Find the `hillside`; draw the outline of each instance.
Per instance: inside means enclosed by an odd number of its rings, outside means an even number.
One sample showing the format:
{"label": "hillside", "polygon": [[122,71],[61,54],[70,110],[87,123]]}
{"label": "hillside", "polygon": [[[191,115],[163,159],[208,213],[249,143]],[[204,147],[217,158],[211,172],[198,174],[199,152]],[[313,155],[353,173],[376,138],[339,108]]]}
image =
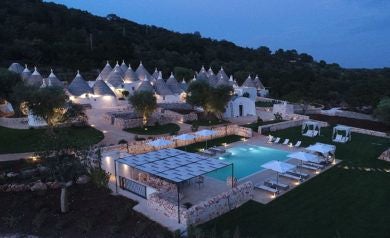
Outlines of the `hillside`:
{"label": "hillside", "polygon": [[316,62],[310,55],[292,50],[278,50],[272,53],[266,46],[253,49],[240,47],[228,41],[218,41],[201,37],[199,33],[191,34],[180,34],[153,26],[142,25],[111,15],[104,17],[95,16],[87,12],[68,8],[54,3],[45,3],[39,0],[1,0],[0,8],[0,67],[7,67],[12,62],[20,62],[38,66],[45,74],[51,66],[56,69],[62,79],[69,80],[74,76],[75,70],[80,69],[85,77],[92,80],[97,74],[97,67],[102,67],[107,59],[114,61],[123,59],[134,67],[138,66],[140,59],[151,72],[157,66],[167,76],[172,70],[188,79],[194,74],[190,69],[198,70],[203,65],[212,67],[215,71],[222,65],[227,73],[233,73],[240,83],[250,74],[260,74],[265,85],[271,88],[271,96],[297,101],[301,99],[331,105],[337,105],[344,101],[352,106],[376,105],[380,98],[390,94],[390,69],[365,70],[367,69],[355,70],[342,69],[336,64],[328,64],[323,61]]}

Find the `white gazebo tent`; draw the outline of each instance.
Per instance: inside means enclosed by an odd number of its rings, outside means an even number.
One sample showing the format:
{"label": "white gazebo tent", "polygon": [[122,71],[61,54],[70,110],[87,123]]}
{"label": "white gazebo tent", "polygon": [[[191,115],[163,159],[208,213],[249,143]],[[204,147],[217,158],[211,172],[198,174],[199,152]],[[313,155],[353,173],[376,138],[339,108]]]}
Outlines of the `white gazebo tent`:
{"label": "white gazebo tent", "polygon": [[[332,141],[335,142],[341,143],[345,143],[351,140],[351,128],[347,126],[342,125],[338,125],[333,128]],[[344,134],[340,134],[341,131]]]}
{"label": "white gazebo tent", "polygon": [[332,158],[332,160],[336,159],[334,157],[336,149],[336,146],[334,145],[325,144],[321,143],[317,143],[308,147],[306,147],[306,150],[312,152],[318,153],[324,156],[324,158],[329,159],[327,158]]}
{"label": "white gazebo tent", "polygon": [[302,166],[303,162],[310,162],[319,163],[321,162],[319,157],[318,156],[314,154],[301,151],[299,151],[287,155],[288,158],[296,159],[300,161]]}
{"label": "white gazebo tent", "polygon": [[148,142],[147,143],[147,144],[154,147],[158,147],[159,148],[168,146],[172,144],[173,142],[169,140],[167,140],[163,138],[161,138]]}
{"label": "white gazebo tent", "polygon": [[283,162],[274,160],[272,160],[262,165],[261,167],[272,170],[276,172],[277,172],[276,181],[277,185],[279,182],[279,173],[284,173],[288,171],[292,170],[297,167],[295,165]]}
{"label": "white gazebo tent", "polygon": [[304,121],[302,125],[302,127],[301,132],[303,136],[312,137],[317,137],[315,136],[320,135],[320,131],[321,127],[319,123],[314,121]]}

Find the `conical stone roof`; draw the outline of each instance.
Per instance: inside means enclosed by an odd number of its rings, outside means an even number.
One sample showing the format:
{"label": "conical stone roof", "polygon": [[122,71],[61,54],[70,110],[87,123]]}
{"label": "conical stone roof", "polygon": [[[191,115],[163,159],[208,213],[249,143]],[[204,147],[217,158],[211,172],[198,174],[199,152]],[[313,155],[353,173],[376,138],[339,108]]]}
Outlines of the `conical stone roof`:
{"label": "conical stone roof", "polygon": [[27,81],[31,75],[32,74],[30,70],[28,68],[26,64],[25,67],[21,74],[21,77],[23,81]]}
{"label": "conical stone roof", "polygon": [[145,75],[149,80],[152,76],[150,74],[143,65],[141,61],[136,71],[135,72],[139,80],[143,80],[145,79]]}
{"label": "conical stone roof", "polygon": [[170,74],[172,75],[168,78],[166,83],[170,90],[175,94],[179,94],[183,92],[183,90],[180,86],[173,74],[173,73]]}
{"label": "conical stone roof", "polygon": [[250,75],[249,75],[245,81],[244,82],[242,86],[249,87],[255,87],[256,89],[256,86],[253,80]]}
{"label": "conical stone roof", "polygon": [[217,75],[218,80],[222,79],[221,78],[221,76],[224,80],[228,81],[229,79],[229,78],[225,72],[223,68],[222,66]]}
{"label": "conical stone roof", "polygon": [[145,79],[141,81],[136,90],[138,92],[143,92],[143,91],[155,93],[153,92],[155,91],[149,80],[147,76],[144,78]]}
{"label": "conical stone roof", "polygon": [[121,66],[120,64],[120,67],[123,73],[125,73],[127,71],[128,67],[125,63],[123,59]]}
{"label": "conical stone roof", "polygon": [[114,87],[117,88],[121,88],[124,83],[124,81],[121,74],[121,70],[120,67],[115,67],[108,77],[106,81]]}
{"label": "conical stone roof", "polygon": [[93,87],[93,92],[95,95],[106,96],[116,96],[115,94],[103,80],[99,80],[97,81],[96,81]]}
{"label": "conical stone roof", "polygon": [[231,85],[229,83],[229,78],[227,78],[225,79],[221,74],[216,85],[217,86],[225,85],[227,86]]}
{"label": "conical stone roof", "polygon": [[121,76],[123,79],[124,75],[124,71],[122,71],[121,67],[118,62],[117,60],[115,67],[114,66],[113,71],[117,71]]}
{"label": "conical stone roof", "polygon": [[40,87],[41,86],[43,82],[43,78],[39,72],[38,71],[36,67],[35,66],[34,71],[28,79],[27,82],[26,80],[27,85]]}
{"label": "conical stone roof", "polygon": [[124,81],[127,83],[130,83],[138,81],[138,77],[137,76],[131,67],[129,63],[129,66],[125,73],[124,77]]}
{"label": "conical stone roof", "polygon": [[102,71],[101,71],[99,75],[103,80],[107,80],[108,75],[111,73],[112,69],[112,68],[109,63],[109,62],[108,60],[105,66]]}
{"label": "conical stone roof", "polygon": [[186,91],[188,89],[188,85],[184,79],[184,77],[181,83],[180,84],[180,88],[181,86],[182,90]]}
{"label": "conical stone roof", "polygon": [[92,90],[89,86],[87,82],[86,82],[78,71],[76,77],[73,79],[68,88],[69,93],[75,96],[80,96],[86,93],[92,93]]}
{"label": "conical stone roof", "polygon": [[157,68],[155,68],[155,70],[152,75],[152,76],[154,79],[158,79],[159,75],[159,72]]}
{"label": "conical stone roof", "polygon": [[154,85],[157,94],[158,94],[162,96],[171,95],[173,95],[172,91],[170,89],[166,84],[163,78],[159,76]]}
{"label": "conical stone roof", "polygon": [[257,89],[262,90],[260,89],[265,89],[264,85],[263,85],[258,76],[257,74],[255,78],[253,81]]}
{"label": "conical stone roof", "polygon": [[44,79],[46,85],[50,87],[52,86],[57,87],[63,87],[64,85],[58,78],[54,73],[52,68],[51,71],[51,72],[49,76],[47,77],[49,78]]}
{"label": "conical stone roof", "polygon": [[22,73],[24,69],[23,66],[18,63],[13,63],[9,66],[8,70],[18,74],[21,75],[21,73]]}

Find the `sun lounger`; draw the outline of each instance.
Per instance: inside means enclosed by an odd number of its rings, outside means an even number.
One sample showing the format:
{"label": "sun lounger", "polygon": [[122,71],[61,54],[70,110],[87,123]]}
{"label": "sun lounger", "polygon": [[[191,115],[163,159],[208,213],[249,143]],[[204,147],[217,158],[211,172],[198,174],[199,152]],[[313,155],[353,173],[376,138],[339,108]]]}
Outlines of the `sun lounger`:
{"label": "sun lounger", "polygon": [[325,166],[318,163],[309,162],[305,162],[302,164],[310,166],[315,167],[318,169],[323,169],[324,167]]}
{"label": "sun lounger", "polygon": [[289,143],[289,139],[285,139],[283,143],[281,144],[286,145]]}
{"label": "sun lounger", "polygon": [[268,179],[270,180],[266,180],[264,183],[264,185],[275,188],[279,188],[285,190],[287,190],[289,187],[289,185],[278,182],[274,181],[276,180]]}
{"label": "sun lounger", "polygon": [[269,192],[274,194],[275,195],[279,193],[279,191],[277,189],[263,185],[259,184],[258,184],[254,186],[255,188]]}
{"label": "sun lounger", "polygon": [[208,150],[214,151],[220,153],[224,153],[227,151],[225,149],[214,147],[213,147]]}
{"label": "sun lounger", "polygon": [[295,145],[293,146],[296,147],[300,147],[300,146],[302,142],[301,141],[297,141]]}
{"label": "sun lounger", "polygon": [[298,165],[298,167],[309,170],[317,171],[319,169],[316,167],[311,166],[303,164],[302,165]]}
{"label": "sun lounger", "polygon": [[212,151],[208,150],[204,150],[203,152],[202,150],[202,153],[210,156],[214,156],[216,153]]}
{"label": "sun lounger", "polygon": [[302,179],[303,178],[287,173],[283,173],[279,175],[282,177],[283,177],[297,181],[301,181]]}
{"label": "sun lounger", "polygon": [[296,176],[307,179],[308,177],[309,179],[310,175],[302,172],[296,171],[289,171],[285,173],[291,174],[295,176]]}
{"label": "sun lounger", "polygon": [[276,144],[278,144],[280,142],[281,138],[277,137],[273,143]]}
{"label": "sun lounger", "polygon": [[270,136],[267,142],[268,143],[272,143],[273,142],[275,138],[271,136]]}

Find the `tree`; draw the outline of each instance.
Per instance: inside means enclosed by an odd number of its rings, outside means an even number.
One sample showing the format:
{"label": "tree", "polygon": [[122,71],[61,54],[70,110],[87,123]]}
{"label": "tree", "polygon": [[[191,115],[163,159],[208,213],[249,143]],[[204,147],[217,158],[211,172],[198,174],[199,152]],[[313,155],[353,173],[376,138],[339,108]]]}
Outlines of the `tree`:
{"label": "tree", "polygon": [[55,126],[60,123],[64,121],[64,117],[66,111],[66,107],[67,97],[63,89],[59,87],[47,87],[43,88],[39,88],[32,91],[26,99],[29,110],[35,115],[44,119],[47,123],[50,130]]}
{"label": "tree", "polygon": [[150,117],[157,107],[157,101],[155,96],[152,92],[142,91],[140,92],[136,92],[131,96],[129,97],[129,101],[132,105],[137,113],[143,117],[143,125],[145,126],[147,123]]}
{"label": "tree", "polygon": [[374,113],[376,117],[382,121],[387,124],[390,124],[390,98],[388,97],[386,97],[381,100],[377,106]]}
{"label": "tree", "polygon": [[50,134],[51,139],[45,141],[46,145],[45,146],[46,150],[42,152],[38,153],[39,157],[43,159],[43,165],[48,169],[49,175],[52,180],[56,181],[60,184],[61,188],[60,205],[61,203],[61,212],[65,213],[69,211],[68,194],[68,189],[77,179],[81,175],[86,173],[86,169],[84,165],[85,159],[85,151],[80,150],[76,148],[69,147],[70,142],[64,139],[68,137],[62,136],[60,132],[59,134]]}
{"label": "tree", "polygon": [[194,106],[202,107],[207,117],[212,116],[220,117],[225,110],[225,108],[230,99],[233,94],[233,88],[230,86],[221,85],[221,86],[215,88],[211,86],[206,82],[197,80],[197,81],[190,83],[187,92],[186,102]]}
{"label": "tree", "polygon": [[6,69],[0,68],[0,102],[4,100],[6,100],[10,101],[10,98],[12,94],[14,88],[17,84],[21,82],[21,79],[19,75],[10,71]]}

